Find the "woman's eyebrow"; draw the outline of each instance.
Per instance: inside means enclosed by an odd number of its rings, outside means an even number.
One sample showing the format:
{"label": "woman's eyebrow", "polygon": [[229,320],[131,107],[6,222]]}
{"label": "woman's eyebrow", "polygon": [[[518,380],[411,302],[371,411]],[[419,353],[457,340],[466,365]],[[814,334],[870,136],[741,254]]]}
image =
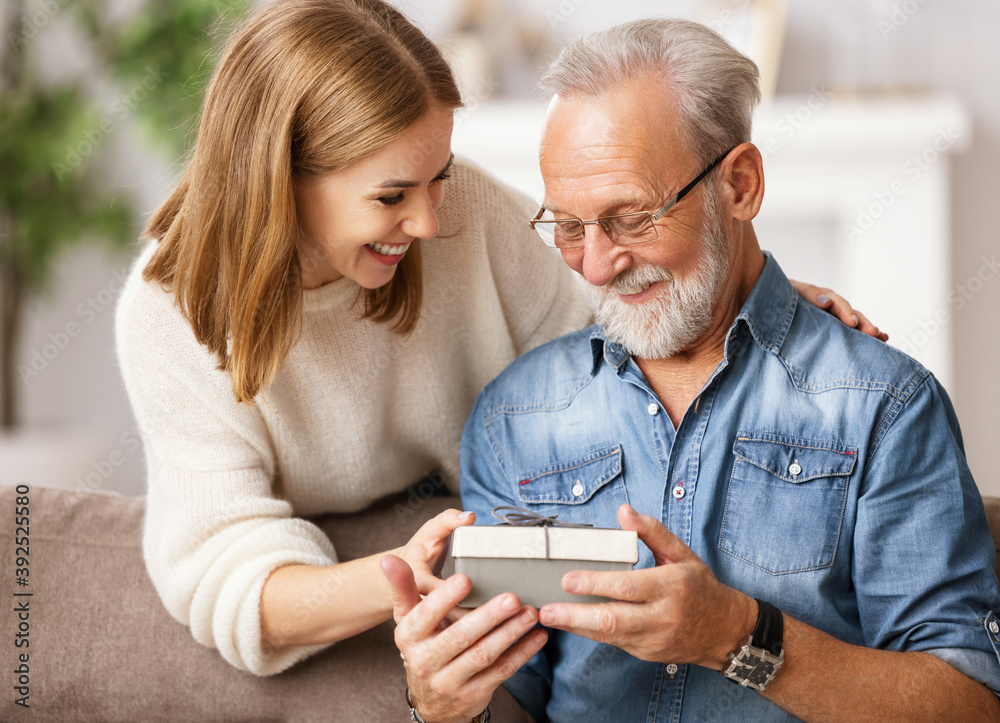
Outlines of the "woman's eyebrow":
{"label": "woman's eyebrow", "polygon": [[[375,188],[411,188],[416,187],[421,184],[415,181],[400,180],[396,179],[391,179],[376,185]],[[442,169],[436,176],[440,176],[449,170],[453,163],[455,157],[453,152],[450,156],[448,161]]]}

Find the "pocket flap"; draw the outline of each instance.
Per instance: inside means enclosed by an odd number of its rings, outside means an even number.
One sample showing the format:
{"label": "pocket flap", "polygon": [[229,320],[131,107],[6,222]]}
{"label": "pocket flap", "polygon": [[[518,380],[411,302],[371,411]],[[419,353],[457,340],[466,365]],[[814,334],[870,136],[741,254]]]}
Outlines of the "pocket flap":
{"label": "pocket flap", "polygon": [[575,459],[557,462],[543,467],[524,472],[518,479],[519,496],[523,502],[537,504],[544,503],[577,504],[585,503],[602,487],[622,473],[622,453],[620,445],[601,449]]}
{"label": "pocket flap", "polygon": [[736,457],[757,466],[786,481],[797,483],[825,477],[848,476],[852,473],[857,456],[857,448],[834,442],[798,439],[769,433],[738,433],[733,449]]}

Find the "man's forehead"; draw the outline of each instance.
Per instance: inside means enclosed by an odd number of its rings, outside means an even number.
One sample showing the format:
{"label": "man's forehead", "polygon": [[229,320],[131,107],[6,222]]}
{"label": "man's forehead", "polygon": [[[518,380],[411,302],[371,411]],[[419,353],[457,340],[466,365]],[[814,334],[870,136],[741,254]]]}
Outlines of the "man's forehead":
{"label": "man's forehead", "polygon": [[597,203],[602,211],[632,203],[647,204],[656,200],[679,181],[673,177],[690,165],[673,123],[673,113],[663,93],[642,94],[643,86],[632,84],[599,96],[572,95],[554,98],[548,110],[540,148],[540,165],[545,187],[545,206],[553,210],[575,210],[586,195],[587,206]]}
{"label": "man's forehead", "polygon": [[554,142],[561,145],[567,142],[586,140],[594,144],[615,145],[639,145],[658,149],[665,144],[680,147],[679,118],[671,92],[661,80],[648,76],[640,76],[596,95],[580,93],[557,95],[551,101],[546,115],[543,142]]}

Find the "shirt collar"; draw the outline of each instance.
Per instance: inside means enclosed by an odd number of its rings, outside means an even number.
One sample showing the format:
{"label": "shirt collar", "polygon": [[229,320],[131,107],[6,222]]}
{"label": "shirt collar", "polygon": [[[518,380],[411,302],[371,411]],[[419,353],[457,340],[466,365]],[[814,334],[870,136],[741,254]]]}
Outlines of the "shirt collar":
{"label": "shirt collar", "polygon": [[765,265],[755,285],[734,322],[734,328],[741,320],[745,322],[756,342],[764,349],[774,354],[779,354],[797,307],[798,295],[781,269],[770,253],[765,251]]}
{"label": "shirt collar", "polygon": [[596,374],[597,368],[602,358],[610,365],[618,370],[630,356],[621,345],[610,341],[605,337],[603,329],[599,324],[595,324],[590,337],[590,341],[593,358],[593,366],[590,374]]}
{"label": "shirt collar", "polygon": [[[786,336],[798,303],[798,296],[778,264],[769,252],[764,251],[765,265],[755,285],[734,322],[731,331],[736,328],[741,320],[746,324],[755,340],[762,348],[774,354],[778,354]],[[617,369],[621,367],[630,356],[621,345],[607,340],[600,325],[594,325],[590,338],[593,361],[592,375],[596,370],[602,356],[608,364]]]}

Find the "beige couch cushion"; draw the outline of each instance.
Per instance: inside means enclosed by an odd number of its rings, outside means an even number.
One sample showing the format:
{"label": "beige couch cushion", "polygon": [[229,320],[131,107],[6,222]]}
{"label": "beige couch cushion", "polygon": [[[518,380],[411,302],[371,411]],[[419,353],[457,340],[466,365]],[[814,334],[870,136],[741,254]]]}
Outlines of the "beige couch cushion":
{"label": "beige couch cushion", "polygon": [[[392,639],[392,622],[337,645],[276,677],[260,678],[233,669],[216,652],[195,642],[186,627],[171,618],[160,602],[146,572],[141,553],[141,529],[145,500],[100,494],[78,495],[60,490],[30,489],[30,586],[16,586],[14,530],[15,488],[3,486],[0,490],[0,569],[7,590],[32,592],[34,597],[11,597],[0,608],[0,627],[5,633],[2,680],[11,681],[19,652],[29,652],[30,712],[17,707],[11,685],[5,685],[0,706],[1,720],[61,721],[408,721],[404,699],[405,675]],[[316,520],[331,538],[343,561],[403,544],[424,520],[458,502],[452,498],[414,498],[389,499],[364,513],[348,517],[329,516]],[[30,648],[15,649],[13,641],[18,622],[14,604],[29,599]]]}

